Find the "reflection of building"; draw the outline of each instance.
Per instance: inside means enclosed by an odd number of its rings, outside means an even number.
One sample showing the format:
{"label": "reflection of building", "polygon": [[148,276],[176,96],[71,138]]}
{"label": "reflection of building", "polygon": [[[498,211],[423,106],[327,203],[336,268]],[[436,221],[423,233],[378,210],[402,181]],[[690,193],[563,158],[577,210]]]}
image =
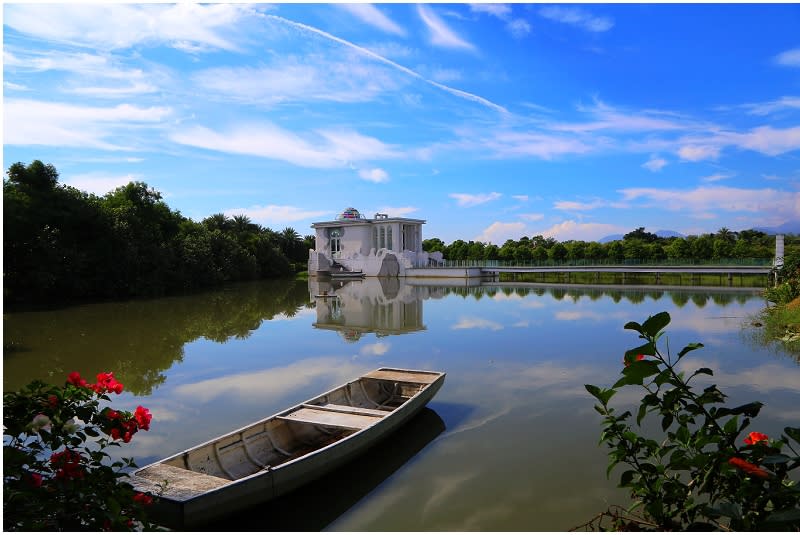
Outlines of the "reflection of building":
{"label": "reflection of building", "polygon": [[425,267],[439,263],[442,259],[441,253],[425,253],[422,249],[422,227],[424,220],[395,217],[390,217],[386,214],[375,214],[373,219],[364,218],[355,208],[347,208],[333,221],[312,223],[312,227],[316,232],[316,249],[309,251],[308,269],[310,274],[327,274],[341,270],[360,272],[368,276],[406,276],[406,271],[415,267]]}
{"label": "reflection of building", "polygon": [[423,323],[423,300],[427,297],[428,289],[404,284],[398,278],[368,278],[340,283],[331,281],[309,280],[309,291],[316,304],[317,320],[313,325],[317,328],[339,331],[346,340],[353,341],[358,340],[364,333],[374,333],[378,336],[409,333],[426,329]]}

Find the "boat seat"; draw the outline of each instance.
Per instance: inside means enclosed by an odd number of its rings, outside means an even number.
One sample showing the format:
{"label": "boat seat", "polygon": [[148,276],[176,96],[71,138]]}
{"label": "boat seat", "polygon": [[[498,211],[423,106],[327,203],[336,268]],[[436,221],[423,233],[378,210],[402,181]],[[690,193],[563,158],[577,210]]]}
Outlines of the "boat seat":
{"label": "boat seat", "polygon": [[321,405],[310,405],[304,404],[303,407],[315,409],[320,409],[337,412],[352,414],[358,414],[383,417],[391,412],[391,410],[384,410],[350,406],[348,405],[341,405],[329,403]]}
{"label": "boat seat", "polygon": [[325,408],[306,405],[289,413],[279,417],[283,420],[293,421],[355,430],[359,430],[368,427],[381,420],[383,415],[357,414],[346,412],[340,412],[332,410],[326,410]]}
{"label": "boat seat", "polygon": [[191,470],[186,469],[163,463],[158,463],[138,471],[135,476],[139,481],[148,480],[158,494],[157,487],[166,481],[166,488],[169,494],[197,494],[215,489],[231,483],[230,480]]}

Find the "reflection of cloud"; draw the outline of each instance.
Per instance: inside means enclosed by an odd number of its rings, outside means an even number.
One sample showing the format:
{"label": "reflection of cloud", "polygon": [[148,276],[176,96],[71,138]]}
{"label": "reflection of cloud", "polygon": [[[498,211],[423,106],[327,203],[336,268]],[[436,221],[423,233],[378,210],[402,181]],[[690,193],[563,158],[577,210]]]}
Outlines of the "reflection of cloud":
{"label": "reflection of cloud", "polygon": [[616,321],[621,318],[627,318],[626,313],[604,313],[587,310],[570,310],[566,311],[557,311],[554,318],[558,320],[569,321],[583,320],[604,321],[612,320]]}
{"label": "reflection of cloud", "polygon": [[370,356],[380,356],[386,354],[390,348],[390,344],[380,342],[372,344],[368,344],[362,347],[359,351],[361,355]]}
{"label": "reflection of cloud", "polygon": [[481,427],[507,414],[511,411],[511,407],[506,407],[506,408],[474,421],[465,423],[465,424],[451,431],[448,435],[453,435],[459,433],[476,429]]}
{"label": "reflection of cloud", "polygon": [[175,388],[175,396],[192,398],[196,403],[205,403],[220,396],[233,396],[251,401],[278,398],[318,380],[337,378],[341,384],[359,375],[365,369],[361,366],[355,365],[330,357],[301,360],[284,367],[224,376],[218,378],[182,385]]}
{"label": "reflection of cloud", "polygon": [[496,322],[480,318],[463,318],[451,328],[455,330],[462,329],[488,329],[496,331],[503,329],[503,326]]}
{"label": "reflection of cloud", "polygon": [[782,389],[789,390],[800,394],[800,367],[789,368],[772,363],[730,373],[725,371],[719,362],[708,361],[695,358],[688,362],[682,361],[679,365],[680,370],[692,373],[697,369],[703,367],[711,368],[714,372],[713,378],[708,379],[720,387],[733,388],[749,388],[761,392],[771,392]]}
{"label": "reflection of cloud", "polygon": [[436,489],[427,501],[422,511],[423,517],[432,509],[433,509],[464,487],[467,482],[477,477],[477,472],[473,471],[472,473],[458,474],[448,474],[444,476],[434,477],[433,488]]}
{"label": "reflection of cloud", "polygon": [[512,325],[514,327],[522,327],[522,328],[530,326],[529,325],[529,321],[525,320],[520,320],[522,321],[517,322]]}

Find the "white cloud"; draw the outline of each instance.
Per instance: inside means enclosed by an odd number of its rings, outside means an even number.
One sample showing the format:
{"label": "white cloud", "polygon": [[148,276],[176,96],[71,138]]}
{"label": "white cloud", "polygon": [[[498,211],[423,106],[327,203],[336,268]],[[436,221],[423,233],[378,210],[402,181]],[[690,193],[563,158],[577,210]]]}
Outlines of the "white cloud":
{"label": "white cloud", "polygon": [[734,176],[730,174],[716,173],[716,174],[705,176],[700,179],[703,182],[715,182],[728,179]]}
{"label": "white cloud", "polygon": [[379,342],[377,343],[364,345],[359,351],[360,354],[366,356],[381,356],[387,353],[391,347],[390,344]]}
{"label": "white cloud", "polygon": [[506,27],[514,38],[520,39],[530,34],[531,30],[531,26],[526,20],[519,18],[521,19],[515,19],[509,22]]}
{"label": "white cloud", "polygon": [[675,190],[651,188],[631,188],[620,190],[626,201],[641,199],[652,202],[662,208],[672,211],[684,211],[697,214],[702,218],[703,214],[709,214],[709,210],[720,210],[732,212],[769,213],[775,215],[782,214],[795,220],[800,210],[800,192],[791,192],[772,189],[749,189],[718,186],[704,186],[689,190]]}
{"label": "white cloud", "polygon": [[527,195],[512,195],[512,199],[513,198],[522,202],[526,202],[529,200],[529,196]]}
{"label": "white cloud", "polygon": [[475,238],[475,241],[479,241],[485,243],[501,244],[510,239],[518,240],[521,236],[525,234],[526,227],[524,223],[518,222],[507,223],[495,222],[485,229],[480,235]]}
{"label": "white cloud", "polygon": [[[316,28],[273,15],[264,15],[267,19],[276,21],[302,31],[312,33],[351,48],[375,60],[379,61],[396,69],[408,75],[421,80],[431,85],[458,97],[477,103],[502,113],[507,113],[507,110],[503,107],[477,95],[441,84],[435,81],[425,78],[418,73],[412,70],[375,53],[368,49],[357,45]],[[418,9],[423,8],[420,5]]]}
{"label": "white cloud", "polygon": [[794,48],[796,49],[791,49],[778,54],[775,58],[776,63],[783,66],[794,67],[800,67],[800,48]]}
{"label": "white cloud", "polygon": [[574,201],[558,201],[554,203],[554,208],[559,210],[570,211],[584,211],[593,210],[602,207],[607,206],[608,202],[598,199],[590,203],[586,203]]}
{"label": "white cloud", "polygon": [[284,205],[267,205],[265,206],[255,205],[248,208],[232,208],[224,210],[224,214],[230,217],[238,215],[245,215],[253,221],[266,226],[272,225],[276,225],[317,218],[328,215],[330,211],[310,210],[305,210],[294,206]]}
{"label": "white cloud", "polygon": [[29,90],[29,88],[23,85],[10,82],[6,81],[3,82],[3,87],[8,90],[17,91],[25,91]]}
{"label": "white cloud", "polygon": [[93,4],[10,4],[5,8],[4,24],[16,31],[46,40],[105,50],[129,48],[140,44],[149,45],[166,44],[177,48],[189,46],[194,50],[216,49],[237,50],[236,40],[244,33],[244,24],[256,11],[244,4],[205,4],[181,3],[172,5],[162,4]]}
{"label": "white cloud", "polygon": [[467,207],[471,207],[498,199],[503,195],[496,192],[492,192],[487,194],[475,194],[455,193],[449,194],[449,197],[456,199],[458,206]]}
{"label": "white cloud", "polygon": [[417,11],[420,17],[427,27],[430,32],[431,43],[437,46],[454,49],[463,49],[472,51],[476,50],[474,46],[460,37],[450,28],[430,9],[426,6],[421,4],[417,6]]}
{"label": "white cloud", "polygon": [[494,331],[502,330],[503,326],[500,324],[491,320],[480,318],[461,318],[459,322],[451,327],[454,330],[481,329],[486,329]]}
{"label": "white cloud", "polygon": [[[491,137],[479,138],[476,144],[491,151],[496,158],[524,157],[536,157],[545,160],[550,160],[556,157],[568,154],[584,154],[592,151],[595,148],[573,136],[564,136],[530,132],[520,132],[501,131],[492,133]],[[476,143],[470,140],[465,143],[471,145]]]}
{"label": "white cloud", "polygon": [[583,9],[572,7],[548,6],[539,10],[539,14],[543,17],[548,19],[578,27],[591,32],[603,32],[612,28],[614,24],[612,19],[605,17],[599,17],[595,16]]}
{"label": "white cloud", "polygon": [[364,22],[382,31],[401,36],[405,36],[407,32],[372,4],[336,4],[341,8],[346,10]]}
{"label": "white cloud", "polygon": [[177,143],[210,150],[236,154],[244,154],[284,161],[301,167],[318,168],[331,168],[342,167],[354,162],[385,158],[395,158],[401,156],[395,149],[374,138],[351,131],[333,130],[321,130],[301,136],[269,123],[261,123],[246,125],[238,125],[224,131],[217,131],[204,127],[194,127],[174,132],[170,138]]}
{"label": "white cloud", "polygon": [[653,155],[649,160],[641,166],[653,172],[658,172],[669,163],[666,160],[655,155]]}
{"label": "white cloud", "polygon": [[388,182],[389,178],[388,174],[383,169],[377,168],[371,169],[363,169],[359,170],[359,175],[362,179],[373,182],[378,183]]}
{"label": "white cloud", "polygon": [[136,127],[157,125],[172,113],[170,108],[160,107],[143,108],[126,104],[109,107],[93,107],[51,102],[17,99],[6,99],[4,107],[4,143],[10,145],[31,145],[60,146],[114,150],[122,150],[130,148],[121,145],[119,140],[112,143],[109,139]]}
{"label": "white cloud", "polygon": [[102,196],[120,186],[124,186],[131,182],[143,180],[141,176],[131,174],[115,176],[97,172],[83,174],[73,175],[63,180],[64,184],[74,187],[80,190]]}
{"label": "white cloud", "polygon": [[783,129],[779,129],[768,126],[763,126],[754,129],[747,133],[741,134],[731,134],[730,138],[737,146],[763,153],[770,156],[774,156],[795,150],[800,149],[800,127],[796,127]]}
{"label": "white cloud", "polygon": [[526,214],[520,214],[520,218],[529,221],[538,221],[544,219],[544,214],[542,213],[530,213]]}
{"label": "white cloud", "polygon": [[582,223],[571,220],[567,220],[540,231],[532,232],[533,235],[541,235],[545,237],[553,237],[559,241],[574,240],[595,241],[608,235],[629,232],[628,228],[613,224],[599,223]]}
{"label": "white cloud", "polygon": [[385,67],[368,61],[361,61],[361,56],[354,54],[342,54],[340,50],[335,58],[317,54],[300,57],[281,57],[273,65],[254,67],[219,67],[198,72],[193,78],[198,87],[214,92],[220,98],[264,105],[273,105],[285,102],[302,102],[310,100],[330,101],[343,103],[368,101],[385,92],[399,90],[405,83]]}
{"label": "white cloud", "polygon": [[480,4],[469,4],[470,10],[475,13],[485,13],[496,17],[502,20],[506,20],[511,16],[512,10],[510,5],[507,4],[484,3]]}
{"label": "white cloud", "polygon": [[786,109],[795,109],[800,108],[800,97],[796,97],[784,96],[777,100],[760,103],[746,104],[741,107],[748,109],[749,114],[762,116]]}
{"label": "white cloud", "polygon": [[678,153],[681,159],[694,162],[709,159],[717,159],[721,150],[720,147],[711,145],[686,145],[679,148]]}

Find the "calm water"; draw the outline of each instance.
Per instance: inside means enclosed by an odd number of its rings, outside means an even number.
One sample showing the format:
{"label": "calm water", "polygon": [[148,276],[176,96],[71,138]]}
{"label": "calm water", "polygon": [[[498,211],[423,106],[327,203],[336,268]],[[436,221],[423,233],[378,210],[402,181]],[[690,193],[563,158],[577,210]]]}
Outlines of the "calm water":
{"label": "calm water", "polygon": [[[637,337],[622,326],[666,309],[673,318],[667,334],[674,354],[688,342],[703,341],[705,349],[691,353],[690,365],[712,367],[715,381],[734,403],[759,400],[765,403],[757,430],[777,435],[784,426],[800,424],[800,369],[796,360],[773,349],[759,347],[743,325],[765,305],[757,291],[737,289],[602,288],[524,284],[466,287],[462,281],[436,285],[369,279],[334,288],[323,283],[293,281],[246,284],[192,296],[73,307],[55,311],[4,314],[4,390],[16,389],[35,377],[60,383],[71,370],[90,378],[100,371],[113,371],[127,389],[113,405],[131,410],[141,403],[154,413],[152,428],[121,450],[143,465],[273,413],[382,365],[447,371],[446,384],[426,410],[400,433],[308,490],[211,529],[382,531],[456,530],[509,531],[567,530],[584,522],[611,503],[627,504],[625,495],[605,478],[606,452],[597,445],[601,423],[583,383],[608,386],[616,380],[624,350],[639,345]],[[617,395],[621,403],[637,401],[639,392]],[[314,298],[325,291],[339,295],[337,299]]]}

